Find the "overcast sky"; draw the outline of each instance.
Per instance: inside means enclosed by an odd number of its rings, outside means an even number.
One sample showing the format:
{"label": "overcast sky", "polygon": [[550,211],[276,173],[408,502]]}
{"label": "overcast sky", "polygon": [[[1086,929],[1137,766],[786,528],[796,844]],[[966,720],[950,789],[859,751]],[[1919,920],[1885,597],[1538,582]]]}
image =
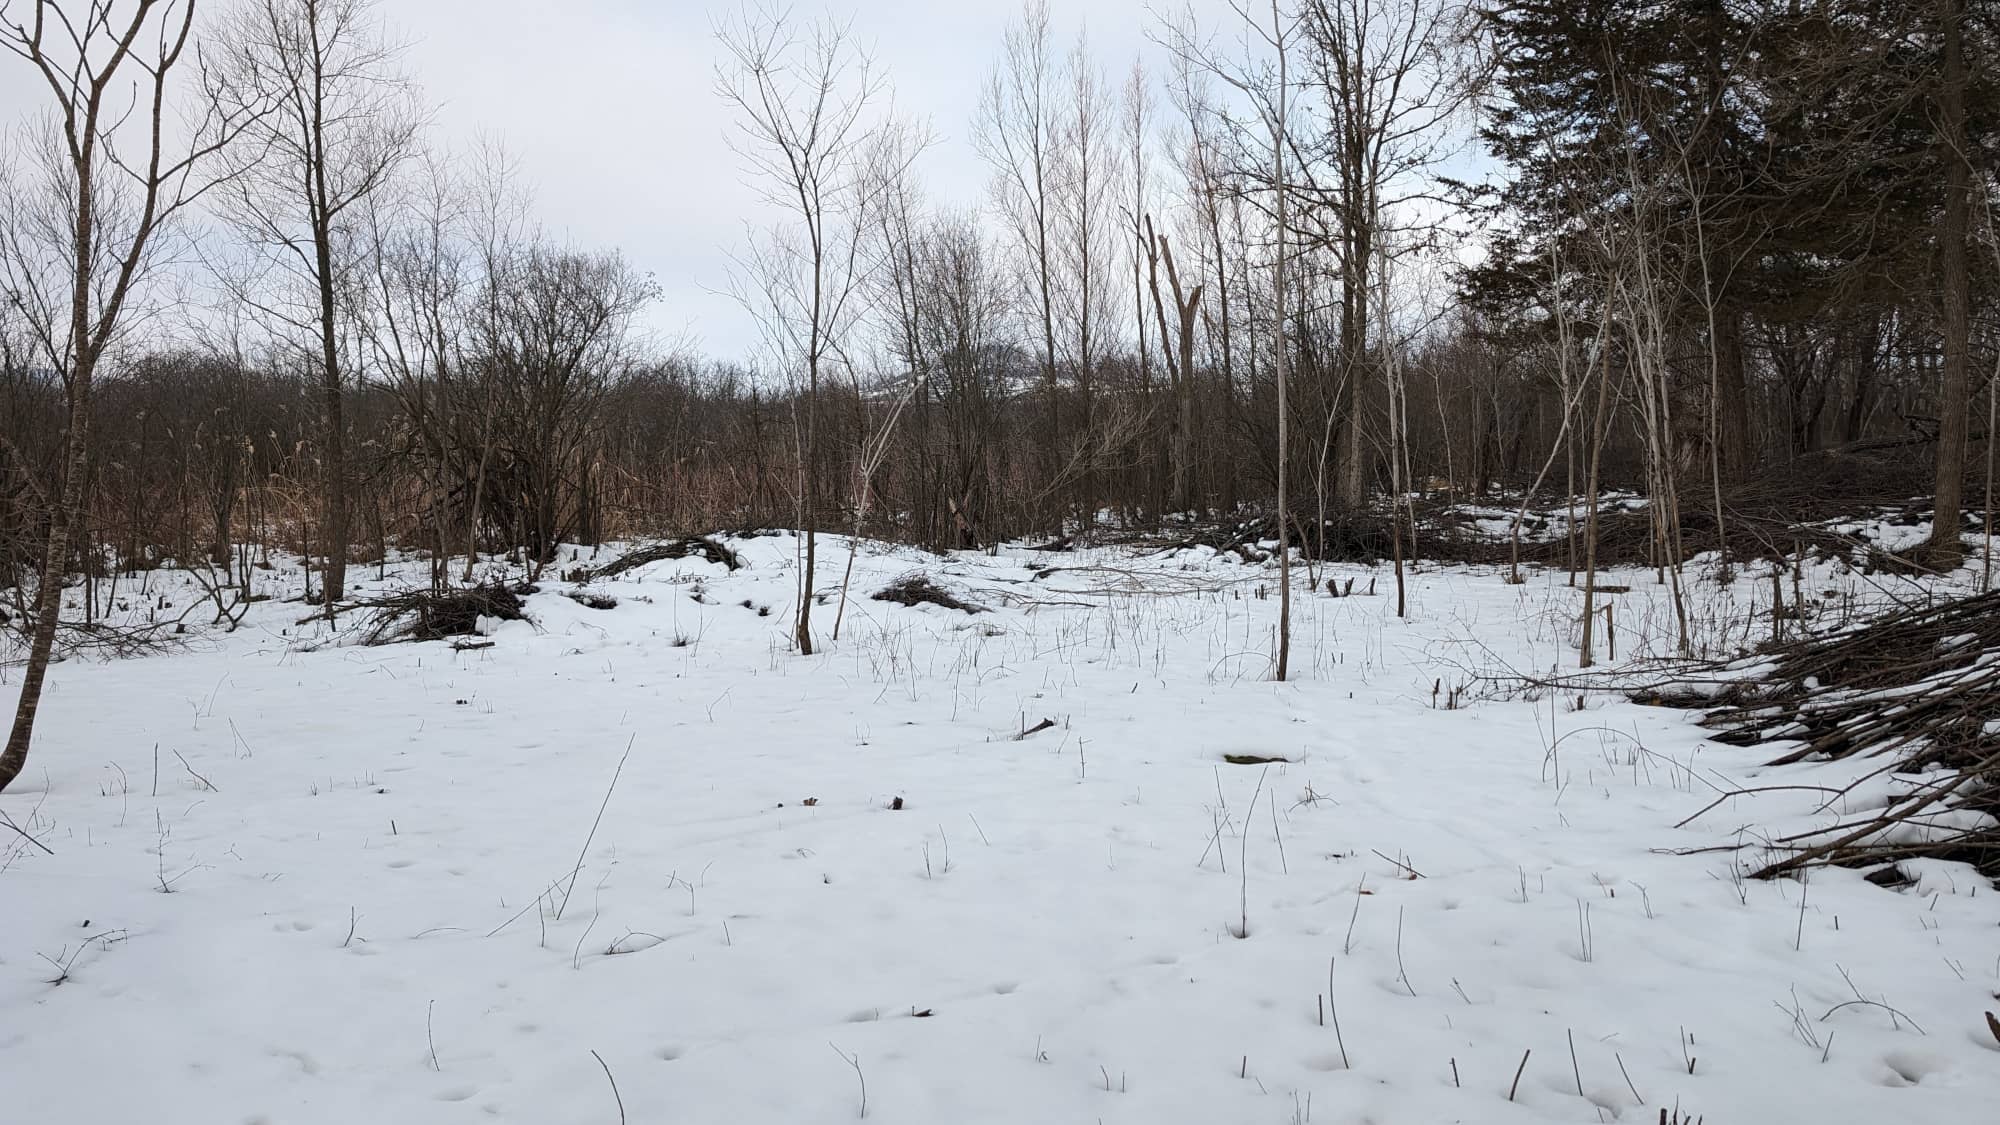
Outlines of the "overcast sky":
{"label": "overcast sky", "polygon": [[[637,266],[654,274],[663,293],[648,322],[662,334],[687,333],[712,355],[743,357],[754,344],[755,330],[726,290],[730,250],[744,241],[744,222],[756,213],[737,157],[727,146],[730,116],[714,92],[714,19],[731,7],[701,0],[385,0],[383,11],[411,42],[410,68],[436,106],[439,137],[458,140],[484,130],[501,136],[537,190],[539,218],[552,230],[583,245],[620,247]],[[831,12],[848,17],[892,84],[900,111],[930,121],[939,142],[919,167],[929,188],[944,201],[967,205],[983,198],[988,174],[968,140],[980,84],[997,54],[1003,26],[1018,15],[1018,0],[862,0],[844,5],[802,0],[793,7],[800,16]],[[1137,53],[1155,53],[1144,32],[1151,22],[1144,0],[1057,0],[1053,5],[1061,43],[1085,28],[1106,69],[1121,76]]]}
{"label": "overcast sky", "polygon": [[[736,10],[730,0],[377,0],[392,34],[408,42],[407,67],[435,109],[434,143],[456,148],[484,134],[502,141],[536,194],[538,220],[558,237],[589,248],[616,248],[657,279],[662,295],[645,322],[660,337],[684,337],[713,356],[744,358],[755,347],[754,325],[726,292],[731,252],[746,241],[745,223],[759,214],[738,158],[727,146],[732,117],[715,92],[715,19]],[[937,140],[918,168],[936,201],[962,207],[983,202],[990,173],[970,143],[970,126],[985,76],[999,55],[1003,28],[1020,16],[1020,0],[794,0],[794,15],[846,17],[891,84],[899,112],[928,122]],[[1164,70],[1161,53],[1147,36],[1157,23],[1151,10],[1180,11],[1188,0],[1051,0],[1058,48],[1087,31],[1094,54],[1115,84],[1141,56],[1157,79]],[[46,95],[24,63],[0,54],[0,126],[44,110]],[[1225,0],[1190,0],[1206,28],[1235,27]],[[198,0],[206,11],[220,11],[226,0]]]}

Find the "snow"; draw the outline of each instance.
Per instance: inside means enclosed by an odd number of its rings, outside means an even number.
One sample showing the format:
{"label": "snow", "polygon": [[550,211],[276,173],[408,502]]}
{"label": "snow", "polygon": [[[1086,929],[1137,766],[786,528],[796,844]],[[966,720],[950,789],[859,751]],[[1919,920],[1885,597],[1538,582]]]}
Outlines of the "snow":
{"label": "snow", "polygon": [[[1276,572],[1208,552],[954,555],[864,545],[837,642],[831,603],[816,609],[823,654],[790,652],[794,542],[735,539],[745,570],[690,559],[655,564],[593,587],[619,604],[595,611],[550,581],[486,648],[348,646],[282,599],[258,604],[242,631],[194,636],[185,652],[55,668],[30,769],[0,808],[55,852],[0,839],[0,1083],[18,1120],[186,1125],[344,1122],[842,1122],[887,1122],[1653,1122],[1664,1105],[1717,1122],[1983,1120],[2000,1092],[2000,1049],[1981,1019],[2000,983],[2000,894],[1958,864],[1913,863],[1920,885],[1894,893],[1834,869],[1797,881],[1749,882],[1722,845],[1827,826],[1842,810],[1811,790],[1733,797],[1674,827],[1739,786],[1845,786],[1880,763],[1760,767],[1772,753],[1708,744],[1686,712],[1507,687],[1494,677],[1572,666],[1577,592],[1553,574],[1516,586],[1485,570],[1418,568],[1408,621],[1397,621],[1388,571],[1375,598],[1299,594],[1292,683],[1269,680]],[[1671,612],[1648,572],[1632,572],[1617,608],[1621,660],[1669,656]],[[1722,653],[1746,643],[1741,604],[1769,582],[1695,589],[1702,647]],[[915,570],[991,612],[888,605],[865,595]],[[1865,599],[1869,585],[1827,570],[1807,587]],[[1908,788],[1882,777],[1854,791],[1853,807]],[[169,602],[193,595],[166,572],[150,579]],[[295,571],[260,579],[273,594],[296,589]]]}

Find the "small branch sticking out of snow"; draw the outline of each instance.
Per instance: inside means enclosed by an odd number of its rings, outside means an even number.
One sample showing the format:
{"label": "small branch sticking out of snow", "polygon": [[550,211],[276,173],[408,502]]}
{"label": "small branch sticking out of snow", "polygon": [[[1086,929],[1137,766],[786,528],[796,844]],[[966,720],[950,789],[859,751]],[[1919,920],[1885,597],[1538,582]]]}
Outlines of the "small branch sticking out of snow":
{"label": "small branch sticking out of snow", "polygon": [[858,1059],[858,1052],[851,1054],[842,1051],[836,1046],[829,1042],[829,1047],[855,1070],[860,1090],[859,1118],[865,1119],[868,1111],[868,1106],[865,1077]]}
{"label": "small branch sticking out of snow", "polygon": [[636,741],[636,732],[628,739],[628,745],[618,764],[585,842],[571,871],[568,884],[565,888],[562,900],[555,913],[555,917],[560,920],[575,884],[577,875],[581,871],[587,853],[620,777],[624,765]]}
{"label": "small branch sticking out of snow", "polygon": [[614,1078],[608,1065],[599,1053],[594,1048],[591,1053],[605,1073],[618,1107],[620,1125],[626,1125],[626,1112]]}

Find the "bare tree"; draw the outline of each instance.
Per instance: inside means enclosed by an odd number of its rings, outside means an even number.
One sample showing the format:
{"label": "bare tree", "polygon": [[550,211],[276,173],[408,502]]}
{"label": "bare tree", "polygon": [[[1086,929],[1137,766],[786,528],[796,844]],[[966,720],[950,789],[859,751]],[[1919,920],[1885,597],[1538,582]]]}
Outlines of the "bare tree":
{"label": "bare tree", "polygon": [[[1152,376],[1152,351],[1147,313],[1146,266],[1151,257],[1146,225],[1150,216],[1149,201],[1151,174],[1148,160],[1152,128],[1153,95],[1142,63],[1135,60],[1124,85],[1120,105],[1120,122],[1124,131],[1126,184],[1125,217],[1129,227],[1129,251],[1132,275],[1133,321],[1141,393],[1151,407],[1154,392]],[[1163,494],[1159,509],[1173,502]]]}
{"label": "bare tree", "polygon": [[1298,17],[1285,15],[1279,0],[1270,0],[1268,26],[1247,0],[1231,0],[1231,6],[1242,23],[1246,58],[1238,63],[1222,57],[1191,23],[1166,25],[1165,43],[1175,55],[1213,75],[1236,90],[1266,130],[1269,148],[1268,186],[1272,196],[1272,318],[1277,440],[1276,477],[1276,520],[1280,574],[1280,607],[1273,676],[1280,682],[1288,678],[1290,650],[1292,523],[1289,502],[1289,433],[1288,388],[1291,377],[1291,344],[1288,338],[1288,277],[1294,266],[1286,248],[1291,222],[1287,154],[1295,145],[1289,130],[1290,92],[1289,52],[1300,36]]}
{"label": "bare tree", "polygon": [[[463,499],[462,540],[466,553],[464,580],[469,582],[477,552],[482,493],[492,446],[491,399],[478,397],[464,371],[465,338],[477,278],[466,226],[468,207],[464,187],[442,158],[426,153],[415,181],[399,200],[380,192],[365,205],[367,278],[356,294],[360,332],[372,363],[400,403],[410,436],[404,451],[425,465],[439,495],[430,514],[435,532],[432,583],[439,590],[446,585],[453,546],[447,535],[449,497]],[[470,470],[460,458],[458,433],[469,421],[476,427],[478,458]]]}
{"label": "bare tree", "polygon": [[[218,154],[266,109],[254,100],[226,97],[219,77],[197,68],[199,82],[178,82],[195,43],[195,0],[140,0],[124,5],[94,0],[78,15],[51,0],[0,3],[0,46],[31,69],[48,94],[49,144],[41,147],[43,186],[56,194],[48,202],[62,218],[41,248],[51,269],[39,279],[67,290],[65,302],[37,303],[51,317],[39,330],[49,360],[66,384],[66,422],[60,461],[60,495],[51,512],[41,565],[34,626],[13,725],[0,761],[0,791],[24,769],[62,608],[63,581],[82,510],[90,457],[93,384],[100,362],[114,343],[163,235],[215,181],[208,177]],[[168,106],[184,86],[194,87],[183,127],[176,129]]]}
{"label": "bare tree", "polygon": [[329,618],[346,588],[350,475],[344,400],[349,379],[342,351],[348,327],[342,304],[362,257],[354,209],[384,188],[411,151],[423,121],[414,86],[399,69],[401,47],[386,36],[377,15],[375,0],[253,0],[239,11],[229,30],[228,67],[241,98],[277,105],[253,132],[260,154],[226,195],[226,212],[263,260],[254,288],[242,292],[285,343],[295,344],[318,383],[323,467],[320,538],[325,557],[321,592]]}
{"label": "bare tree", "polygon": [[1337,407],[1345,417],[1341,434],[1337,494],[1344,506],[1360,507],[1366,499],[1370,445],[1364,418],[1373,365],[1368,337],[1375,322],[1369,308],[1378,257],[1389,234],[1384,221],[1419,218],[1419,209],[1411,206],[1432,189],[1428,175],[1453,149],[1454,139],[1444,127],[1464,104],[1469,90],[1453,60],[1459,7],[1455,0],[1309,0],[1306,24],[1313,80],[1321,89],[1327,117],[1319,158],[1331,168],[1323,180],[1305,165],[1307,208],[1330,213],[1331,245],[1340,266],[1341,294]]}
{"label": "bare tree", "polygon": [[1030,295],[1030,310],[1038,330],[1042,378],[1048,413],[1044,442],[1044,470],[1053,475],[1062,458],[1062,421],[1058,383],[1056,330],[1058,153],[1060,126],[1048,0],[1025,0],[1019,24],[1010,26],[1005,35],[1002,61],[989,76],[974,127],[974,144],[994,171],[993,193],[1004,222],[1011,233]]}
{"label": "bare tree", "polygon": [[798,448],[798,508],[803,539],[794,641],[804,656],[815,650],[811,629],[822,480],[820,390],[829,368],[840,360],[864,298],[865,238],[871,183],[866,171],[870,129],[867,112],[883,85],[845,24],[825,20],[800,30],[782,10],[746,9],[716,29],[727,58],[717,71],[717,92],[736,112],[741,136],[736,145],[766,202],[788,215],[748,260],[750,280],[739,279],[739,297],[758,315],[771,352],[802,385],[803,407]]}
{"label": "bare tree", "polygon": [[1110,350],[1109,329],[1113,294],[1111,264],[1115,256],[1113,205],[1119,158],[1110,138],[1111,98],[1105,79],[1090,54],[1087,39],[1079,35],[1066,60],[1067,97],[1058,134],[1056,204],[1060,282],[1056,295],[1075,377],[1078,419],[1071,458],[1078,468],[1077,507],[1084,535],[1094,530],[1098,508],[1098,469],[1115,445],[1098,432],[1095,406],[1097,370]]}
{"label": "bare tree", "polygon": [[[1154,231],[1151,216],[1145,217],[1147,278],[1157,319],[1161,350],[1170,383],[1172,409],[1168,415],[1170,477],[1169,500],[1177,512],[1191,512],[1197,507],[1192,449],[1194,423],[1195,335],[1204,285],[1197,284],[1185,289],[1167,237]],[[1175,327],[1171,330],[1159,282],[1159,266],[1165,266],[1175,313]]]}

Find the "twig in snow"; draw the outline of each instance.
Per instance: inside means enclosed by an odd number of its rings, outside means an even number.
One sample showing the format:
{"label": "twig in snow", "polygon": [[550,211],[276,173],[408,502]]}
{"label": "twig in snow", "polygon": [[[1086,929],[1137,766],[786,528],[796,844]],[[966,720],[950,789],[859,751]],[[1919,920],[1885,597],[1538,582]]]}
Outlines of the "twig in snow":
{"label": "twig in snow", "polygon": [[1226,854],[1221,850],[1220,839],[1220,834],[1223,824],[1223,816],[1210,809],[1212,818],[1212,834],[1197,864],[1198,869],[1204,865],[1207,855],[1212,851],[1216,852],[1223,873],[1227,875],[1226,860]]}
{"label": "twig in snow", "polygon": [[227,721],[235,741],[242,747],[244,758],[254,757],[254,753],[251,748],[238,729],[232,718]]}
{"label": "twig in snow", "polygon": [[589,833],[572,869],[569,883],[554,916],[560,921],[574,887],[577,875],[581,870],[586,855],[601,821],[629,755],[636,740],[635,732],[628,741],[628,745],[617,766]]}
{"label": "twig in snow", "polygon": [[574,880],[576,872],[571,873],[552,881],[542,894],[487,934],[488,938],[495,936],[523,916],[530,910],[542,905],[549,897],[555,888],[563,883],[565,879]]}
{"label": "twig in snow", "polygon": [[1282,840],[1282,836],[1279,826],[1274,794],[1274,800],[1267,803],[1273,823],[1273,827],[1281,860],[1281,869],[1284,874],[1289,875],[1289,869]]}
{"label": "twig in snow", "polygon": [[1404,909],[1399,904],[1396,941],[1396,955],[1399,972],[1399,979],[1403,984],[1411,997],[1415,998],[1416,994],[1407,974],[1402,955],[1402,940]]}
{"label": "twig in snow", "polygon": [[580,959],[581,949],[601,916],[600,904],[602,883],[594,894],[593,905],[593,915],[573,950],[572,961],[572,970],[580,969]]}
{"label": "twig in snow", "polygon": [[36,954],[56,968],[58,976],[46,982],[52,986],[59,986],[71,980],[71,969],[77,960],[92,944],[102,942],[104,949],[127,939],[129,935],[123,928],[101,932],[85,939],[72,951],[65,951],[60,961],[45,954]]}
{"label": "twig in snow", "polygon": [[1343,955],[1350,954],[1352,937],[1363,896],[1367,893],[1365,889],[1365,872],[1357,886],[1354,905],[1343,945]]}
{"label": "twig in snow", "polygon": [[1014,741],[1022,741],[1036,733],[1053,728],[1057,725],[1052,719],[1045,718],[1031,727],[1025,727],[1014,737]]}
{"label": "twig in snow", "polygon": [[1328,999],[1333,1021],[1337,1044],[1341,1053],[1343,1068],[1352,1070],[1344,1044],[1344,1040],[1338,1020],[1337,1007],[1334,990],[1335,971],[1336,959],[1329,958]]}
{"label": "twig in snow", "polygon": [[1241,892],[1239,928],[1235,935],[1240,939],[1247,938],[1249,933],[1247,918],[1247,848],[1248,830],[1257,800],[1260,796],[1269,767],[1265,766],[1260,773],[1258,783],[1246,812],[1245,828],[1240,837],[1239,848],[1239,871]]}
{"label": "twig in snow", "polygon": [[1407,863],[1400,860],[1393,859],[1378,850],[1371,848],[1371,852],[1378,857],[1409,873],[1412,879],[1421,879],[1426,877]]}
{"label": "twig in snow", "polygon": [[0,823],[13,831],[45,853],[52,856],[56,854],[48,846],[15,823],[4,811],[0,811]]}
{"label": "twig in snow", "polygon": [[1524,1050],[1523,1058],[1518,1068],[1509,1092],[1508,1098],[1510,1102],[1515,1101],[1519,1083],[1531,1054],[1531,1049]]}
{"label": "twig in snow", "polygon": [[1879,1008],[1906,1022],[1921,1034],[1927,1034],[1911,1017],[1888,1004],[1872,1000],[1860,998],[1834,1005],[1820,1018],[1820,1022],[1824,1022],[1834,1013],[1849,1006],[1862,1005]]}
{"label": "twig in snow", "polygon": [[195,771],[180,752],[176,750],[174,754],[190,775],[209,791],[214,792],[219,792],[216,786],[206,778]]}
{"label": "twig in snow", "polygon": [[1584,1097],[1580,1074],[1580,1067],[1575,1050],[1573,1030],[1567,1030],[1567,1034],[1569,1049],[1572,1058],[1573,1072],[1579,1097]]}
{"label": "twig in snow", "polygon": [[850,1055],[829,1042],[829,1047],[855,1070],[860,1089],[860,1101],[859,1118],[866,1119],[868,1104],[864,1073],[858,1060],[858,1051]]}
{"label": "twig in snow", "polygon": [[433,998],[427,1006],[426,1035],[434,1071],[442,1072],[435,1046],[433,1031],[433,1021],[435,1002]]}
{"label": "twig in snow", "polygon": [[1614,1058],[1632,1093],[1640,1105],[1646,1104],[1645,1100],[1636,1089],[1622,1061],[1622,1057],[1614,1051]]}
{"label": "twig in snow", "polygon": [[1795,951],[1802,951],[1803,929],[1807,904],[1808,890],[1808,878],[1806,871],[1802,869],[1800,875],[1801,896],[1795,938]]}
{"label": "twig in snow", "polygon": [[610,1069],[601,1056],[596,1050],[592,1048],[591,1053],[598,1062],[606,1075],[618,1107],[620,1125],[626,1125],[626,1112],[614,1078]]}

